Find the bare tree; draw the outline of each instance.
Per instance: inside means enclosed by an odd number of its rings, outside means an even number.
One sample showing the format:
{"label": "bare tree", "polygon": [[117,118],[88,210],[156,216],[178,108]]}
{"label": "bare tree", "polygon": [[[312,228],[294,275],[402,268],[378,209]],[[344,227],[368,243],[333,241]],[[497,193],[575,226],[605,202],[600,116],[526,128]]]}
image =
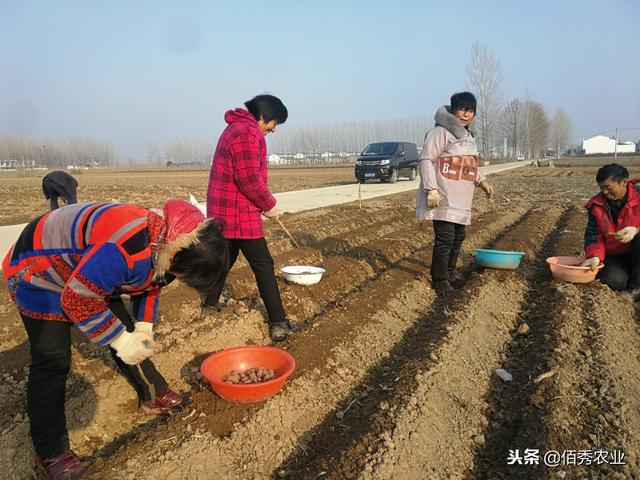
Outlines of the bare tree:
{"label": "bare tree", "polygon": [[523,131],[522,124],[522,107],[520,99],[514,99],[505,106],[501,120],[502,130],[508,142],[508,148],[512,155],[514,157],[521,153],[522,147],[522,135]]}
{"label": "bare tree", "polygon": [[153,165],[158,165],[163,163],[163,157],[161,152],[159,148],[154,144],[150,143],[148,146],[147,160],[148,164]]}
{"label": "bare tree", "polygon": [[480,138],[481,150],[484,158],[488,158],[492,147],[491,142],[495,135],[498,116],[501,110],[502,96],[502,76],[500,64],[497,58],[490,52],[488,48],[476,42],[472,46],[471,51],[470,62],[467,67],[470,82],[478,97],[478,105],[476,115]]}
{"label": "bare tree", "polygon": [[356,152],[360,152],[367,143],[389,140],[411,141],[418,144],[422,143],[425,132],[433,123],[424,118],[400,118],[379,120],[342,122],[326,125],[317,125],[292,129],[282,129],[277,136],[269,139],[269,151],[281,153],[293,153]]}
{"label": "bare tree", "polygon": [[84,139],[43,139],[31,138],[18,135],[14,136],[0,136],[0,168],[30,168],[40,166],[51,168],[65,168],[70,165],[75,166],[89,165],[94,166],[100,165],[104,166],[113,165],[116,158],[115,150],[109,142]]}
{"label": "bare tree", "polygon": [[527,158],[533,158],[542,155],[547,147],[549,139],[549,132],[550,122],[544,106],[538,102],[531,100],[527,100],[523,102],[523,131],[524,147]]}
{"label": "bare tree", "polygon": [[191,164],[195,165],[200,164],[204,165],[209,164],[213,153],[214,145],[209,141],[204,141],[200,139],[190,140],[172,139],[163,147],[164,153],[163,155],[160,149],[154,145],[148,146],[148,161],[152,164],[159,164],[163,163],[168,164]]}
{"label": "bare tree", "polygon": [[565,111],[561,108],[558,108],[554,114],[552,122],[552,136],[553,148],[556,149],[556,156],[560,158],[561,152],[566,151],[569,147],[572,134],[571,122],[569,117]]}

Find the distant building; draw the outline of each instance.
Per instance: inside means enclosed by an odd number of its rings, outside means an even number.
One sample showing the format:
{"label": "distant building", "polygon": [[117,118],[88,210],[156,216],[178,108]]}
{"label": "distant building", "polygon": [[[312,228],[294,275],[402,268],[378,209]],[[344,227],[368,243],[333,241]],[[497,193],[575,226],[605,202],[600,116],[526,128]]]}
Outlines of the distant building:
{"label": "distant building", "polygon": [[269,155],[268,156],[268,163],[274,165],[275,165],[283,163],[283,160],[281,156],[277,154],[271,154]]}
{"label": "distant building", "polygon": [[619,142],[616,149],[616,139],[602,135],[598,135],[593,137],[583,140],[582,147],[584,154],[610,154],[615,152],[620,153],[633,153],[635,150],[635,145],[631,142]]}
{"label": "distant building", "polygon": [[201,167],[205,165],[205,163],[201,161],[185,161],[183,162],[176,162],[172,163],[173,166],[180,167]]}
{"label": "distant building", "polygon": [[636,145],[631,141],[628,141],[624,142],[620,142],[618,145],[618,153],[632,153],[636,151]]}

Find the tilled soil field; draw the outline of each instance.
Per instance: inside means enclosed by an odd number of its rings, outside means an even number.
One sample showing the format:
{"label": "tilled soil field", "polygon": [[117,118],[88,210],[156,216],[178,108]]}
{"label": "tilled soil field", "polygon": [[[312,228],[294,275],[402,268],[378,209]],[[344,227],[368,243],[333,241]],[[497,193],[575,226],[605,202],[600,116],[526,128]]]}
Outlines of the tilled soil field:
{"label": "tilled soil field", "polygon": [[[166,198],[188,198],[188,194],[192,193],[202,202],[205,198],[209,174],[209,170],[181,170],[167,169],[150,171],[97,169],[71,172],[78,182],[78,201],[87,201],[132,203],[150,207],[159,207]],[[4,172],[0,173],[1,182],[0,187],[0,225],[9,225],[27,222],[49,209],[49,204],[42,192],[42,177],[47,173],[41,171],[19,172]],[[324,167],[320,168],[282,168],[270,169],[269,173],[270,187],[274,193],[291,190],[296,190],[354,183],[353,167]]]}
{"label": "tilled soil field", "polygon": [[[280,230],[270,225],[267,236],[277,267],[300,263],[324,266],[327,272],[318,286],[280,285],[287,315],[304,329],[280,345],[296,358],[297,368],[281,393],[264,403],[245,405],[223,401],[197,380],[196,368],[210,352],[241,344],[269,344],[263,309],[250,269],[240,260],[229,277],[226,309],[200,319],[197,296],[181,285],[171,285],[163,295],[155,363],[175,387],[192,390],[193,403],[180,414],[167,418],[148,417],[137,411],[135,394],[114,371],[107,350],[87,343],[79,334],[74,337],[73,372],[68,385],[67,413],[73,447],[89,466],[88,479],[350,478],[373,479],[640,479],[640,317],[634,301],[599,284],[573,285],[552,280],[544,259],[549,256],[580,254],[586,216],[581,206],[594,191],[594,170],[527,168],[490,177],[499,195],[492,202],[478,196],[460,261],[465,280],[453,298],[440,300],[430,290],[428,273],[433,237],[430,225],[414,224],[414,192],[363,202],[285,216],[286,224],[302,248],[295,249]],[[0,298],[0,432],[0,466],[6,478],[24,479],[35,475],[24,407],[28,352],[19,318],[4,292]],[[475,269],[470,252],[479,247],[524,251],[526,255],[517,271]],[[507,383],[495,374],[500,367],[514,377]]]}

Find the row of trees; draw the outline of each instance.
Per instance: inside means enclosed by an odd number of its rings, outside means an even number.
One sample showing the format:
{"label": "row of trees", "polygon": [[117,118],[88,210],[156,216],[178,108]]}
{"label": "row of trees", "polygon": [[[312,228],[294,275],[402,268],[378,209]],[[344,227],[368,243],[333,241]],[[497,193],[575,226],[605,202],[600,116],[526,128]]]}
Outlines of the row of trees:
{"label": "row of trees", "polygon": [[[561,153],[569,149],[572,135],[570,118],[562,109],[557,109],[551,117],[543,104],[531,98],[517,98],[505,102],[502,72],[499,60],[483,45],[476,43],[471,46],[470,60],[467,69],[470,85],[478,100],[475,124],[478,130],[477,141],[479,150],[485,158],[500,156],[514,157],[522,155],[526,158],[538,157],[550,149]],[[379,140],[400,139],[421,144],[426,131],[433,126],[433,120],[425,118],[403,118],[405,119],[344,122],[327,125],[315,125],[301,128],[284,130],[270,140],[270,150],[279,153],[294,153],[298,152],[315,153],[331,151],[357,152],[373,139]]]}
{"label": "row of trees", "polygon": [[199,162],[207,165],[212,157],[214,145],[209,141],[197,140],[172,140],[162,148],[152,144],[148,146],[147,163],[154,165],[164,165]]}
{"label": "row of trees", "polygon": [[[413,141],[421,146],[426,130],[434,123],[424,118],[414,118],[412,119],[400,119],[344,122],[327,125],[317,125],[283,130],[272,136],[268,136],[269,151],[284,154],[304,153],[309,154],[320,154],[324,152],[358,152],[373,139]],[[209,163],[215,147],[212,142],[197,140],[173,140],[162,147],[152,144],[148,146],[147,163],[154,165],[163,165],[198,162]]]}
{"label": "row of trees", "polygon": [[425,118],[406,118],[399,119],[363,121],[341,122],[324,125],[316,125],[281,131],[278,135],[269,140],[271,151],[281,153],[293,153],[302,152],[306,153],[339,152],[360,152],[365,145],[375,139],[380,141],[389,140],[396,140],[411,141],[421,145],[426,131],[434,122]]}
{"label": "row of trees", "polygon": [[116,153],[110,142],[96,141],[85,139],[62,139],[58,140],[42,139],[34,139],[19,135],[12,136],[0,136],[0,164],[7,168],[31,167],[37,165],[44,167],[64,169],[69,165],[79,166],[88,165],[94,165],[111,166],[115,164],[117,157]]}
{"label": "row of trees", "polygon": [[[541,103],[528,99],[513,99],[501,111],[502,116],[496,127],[497,142],[500,138],[506,139],[507,155],[515,156],[521,154],[528,158],[538,156],[550,149],[556,152],[564,152],[569,149],[571,137],[571,125],[568,115],[561,109],[556,110],[554,115],[550,120],[545,108]],[[488,144],[482,145],[486,149],[494,148],[491,142],[492,135],[488,134]]]}
{"label": "row of trees", "polygon": [[[500,61],[484,46],[475,42],[471,49],[467,71],[472,91],[476,94],[478,102],[475,123],[478,129],[477,141],[480,152],[486,158],[501,156],[531,158],[540,156],[549,149],[562,153],[570,148],[571,122],[566,112],[558,108],[551,118],[543,104],[531,98],[517,98],[505,101]],[[398,140],[411,141],[421,145],[426,131],[433,126],[432,118],[402,118],[387,120],[355,121],[284,129],[277,135],[268,137],[270,152],[287,153],[358,152],[370,141]],[[81,139],[55,140],[32,139],[21,136],[0,136],[0,162],[5,166],[32,166],[36,164],[51,168],[64,168],[68,165],[114,165],[118,158],[111,143]],[[166,165],[172,163],[209,163],[214,146],[210,141],[196,140],[173,140],[163,146],[149,145],[146,162],[155,165]]]}
{"label": "row of trees", "polygon": [[550,118],[543,104],[529,98],[517,98],[504,103],[502,71],[498,60],[485,46],[475,43],[471,49],[470,61],[466,68],[472,88],[477,95],[478,105],[476,115],[476,124],[479,130],[478,137],[478,147],[485,157],[500,155],[511,156],[523,155],[527,158],[540,156],[549,149],[560,152],[570,149],[571,133],[571,123],[567,114],[560,108],[556,110],[552,118]]}

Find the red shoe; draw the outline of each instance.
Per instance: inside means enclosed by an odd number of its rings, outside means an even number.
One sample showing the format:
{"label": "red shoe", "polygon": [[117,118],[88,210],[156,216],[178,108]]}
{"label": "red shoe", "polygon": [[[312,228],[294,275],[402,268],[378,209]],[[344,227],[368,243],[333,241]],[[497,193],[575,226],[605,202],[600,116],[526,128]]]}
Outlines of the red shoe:
{"label": "red shoe", "polygon": [[168,389],[155,397],[155,402],[145,401],[141,403],[140,407],[145,413],[157,415],[170,415],[181,409],[190,403],[189,392],[181,393]]}
{"label": "red shoe", "polygon": [[77,456],[70,450],[66,450],[61,453],[42,459],[36,455],[35,460],[37,466],[48,480],[69,480],[79,478],[85,470]]}

